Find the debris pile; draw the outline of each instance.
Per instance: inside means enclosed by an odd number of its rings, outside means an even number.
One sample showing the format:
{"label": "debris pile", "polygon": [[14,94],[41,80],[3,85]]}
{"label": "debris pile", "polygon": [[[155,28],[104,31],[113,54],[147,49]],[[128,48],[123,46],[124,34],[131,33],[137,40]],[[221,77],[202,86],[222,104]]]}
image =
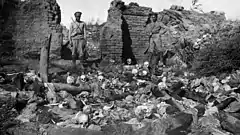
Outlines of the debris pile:
{"label": "debris pile", "polygon": [[[209,133],[218,135],[221,134],[239,134],[239,112],[240,96],[239,92],[240,71],[238,70],[230,74],[223,74],[219,77],[215,76],[197,78],[194,74],[186,71],[174,71],[169,67],[163,67],[160,75],[150,75],[148,70],[148,63],[133,65],[128,60],[128,65],[116,65],[112,59],[111,65],[107,65],[105,68],[101,67],[97,70],[93,70],[87,73],[78,74],[78,73],[57,74],[57,73],[51,75],[51,82],[44,84],[36,71],[29,71],[29,73],[21,73],[9,74],[1,73],[0,85],[1,89],[0,94],[2,104],[1,109],[4,112],[1,117],[1,130],[11,134],[17,134],[17,130],[21,130],[23,125],[31,123],[36,124],[36,132],[51,132],[55,128],[76,130],[97,131],[104,134],[123,134],[134,134],[151,132],[151,134],[196,134]],[[8,121],[5,117],[10,117]],[[105,70],[111,68],[109,71]],[[40,126],[42,130],[39,130]]]}

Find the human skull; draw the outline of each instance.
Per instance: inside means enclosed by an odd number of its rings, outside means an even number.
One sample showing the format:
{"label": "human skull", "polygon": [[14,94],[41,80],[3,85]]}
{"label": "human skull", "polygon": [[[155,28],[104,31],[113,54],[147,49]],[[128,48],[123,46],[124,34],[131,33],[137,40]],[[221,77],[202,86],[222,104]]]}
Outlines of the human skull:
{"label": "human skull", "polygon": [[106,80],[102,83],[101,88],[104,89],[105,89],[110,86],[110,84],[109,80]]}
{"label": "human skull", "polygon": [[147,71],[143,70],[142,72],[144,77],[145,76],[147,75]]}
{"label": "human skull", "polygon": [[89,96],[89,92],[85,91],[84,91],[80,93],[79,96],[84,98]]}
{"label": "human skull", "polygon": [[136,75],[138,72],[138,70],[136,69],[132,69],[132,74]]}
{"label": "human skull", "polygon": [[130,65],[132,64],[132,62],[131,58],[128,58],[127,60],[127,64]]}
{"label": "human skull", "polygon": [[85,75],[81,75],[80,78],[82,82],[86,82],[86,76]]}
{"label": "human skull", "polygon": [[104,78],[101,74],[100,76],[97,77],[99,82],[102,82]]}
{"label": "human skull", "polygon": [[138,69],[140,69],[140,65],[138,64],[137,64],[134,66]]}
{"label": "human skull", "polygon": [[86,128],[87,124],[88,126],[89,119],[88,115],[83,113],[77,113],[76,116],[77,117],[75,117],[81,128]]}
{"label": "human skull", "polygon": [[90,92],[84,91],[82,92],[78,95],[77,94],[77,98],[81,100],[84,105],[86,104],[87,101],[88,103],[89,93]]}
{"label": "human skull", "polygon": [[145,61],[143,65],[146,69],[147,68],[149,67],[149,62],[147,61]]}
{"label": "human skull", "polygon": [[71,77],[71,73],[69,72],[67,73],[68,77],[67,75],[67,81],[66,79],[67,84],[74,84],[75,80],[75,79],[72,75]]}
{"label": "human skull", "polygon": [[104,117],[103,112],[103,111],[101,108],[100,110],[95,110],[93,113],[93,115],[92,119],[95,120],[93,119],[103,118]]}

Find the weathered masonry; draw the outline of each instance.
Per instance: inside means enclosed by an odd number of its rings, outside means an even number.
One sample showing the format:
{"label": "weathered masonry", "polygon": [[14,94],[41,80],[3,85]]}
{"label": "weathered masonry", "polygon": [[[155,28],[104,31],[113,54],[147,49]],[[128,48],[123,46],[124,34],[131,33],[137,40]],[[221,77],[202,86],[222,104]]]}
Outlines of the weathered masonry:
{"label": "weathered masonry", "polygon": [[[57,0],[30,0],[21,2],[20,0],[9,0],[4,3],[0,17],[1,22],[1,26],[0,37],[0,48],[7,48],[12,45],[11,50],[15,55],[20,56],[24,56],[30,58],[38,58],[40,51],[41,46],[46,43],[46,38],[51,32],[53,36],[52,38],[51,53],[51,58],[59,55],[57,48],[61,47],[62,41],[62,29],[60,24],[61,20],[61,13],[60,8],[56,1]],[[7,42],[7,41],[11,40],[11,43]],[[0,52],[5,50],[1,49]]]}
{"label": "weathered masonry", "polygon": [[[121,61],[125,61],[128,57],[139,62],[143,61],[147,57],[144,53],[148,45],[149,37],[145,31],[145,27],[152,9],[147,7],[142,7],[135,3],[130,3],[129,5],[125,5],[121,0],[113,0],[110,8],[108,11],[108,16],[107,21],[104,25],[101,30],[101,35],[100,39],[101,49],[103,57],[109,57],[113,59]],[[173,5],[170,9],[165,9],[158,13],[158,21],[163,23],[172,29],[162,35],[162,45],[172,48],[177,48],[178,51],[185,55],[184,48],[179,44],[192,43],[204,32],[212,32],[211,30],[225,20],[226,20],[224,13],[218,14],[218,12],[212,11],[208,13],[202,13],[195,11],[184,10],[184,8],[180,6]]]}
{"label": "weathered masonry", "polygon": [[144,56],[143,54],[146,48],[148,41],[148,37],[145,33],[145,28],[149,13],[151,12],[151,8],[143,7],[138,6],[136,3],[132,3],[126,7],[123,3],[119,2],[115,2],[117,3],[112,3],[112,7],[110,8],[108,12],[109,12],[108,16],[107,23],[103,26],[101,34],[101,48],[103,56],[107,55],[108,56],[115,59],[124,61],[125,59],[130,58],[138,60],[142,59]]}

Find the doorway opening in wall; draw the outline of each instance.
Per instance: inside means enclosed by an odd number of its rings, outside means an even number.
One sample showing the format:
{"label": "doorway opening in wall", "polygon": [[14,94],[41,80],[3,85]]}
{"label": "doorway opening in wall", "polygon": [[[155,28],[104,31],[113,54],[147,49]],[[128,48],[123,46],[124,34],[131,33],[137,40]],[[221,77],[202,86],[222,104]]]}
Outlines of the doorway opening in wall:
{"label": "doorway opening in wall", "polygon": [[132,40],[130,36],[129,27],[127,22],[124,17],[120,18],[122,19],[122,23],[121,27],[122,31],[122,39],[123,43],[122,56],[122,60],[125,64],[127,62],[125,61],[129,58],[131,58],[131,59],[133,63],[134,64],[138,63],[136,61],[136,59],[133,53],[131,45],[132,45]]}

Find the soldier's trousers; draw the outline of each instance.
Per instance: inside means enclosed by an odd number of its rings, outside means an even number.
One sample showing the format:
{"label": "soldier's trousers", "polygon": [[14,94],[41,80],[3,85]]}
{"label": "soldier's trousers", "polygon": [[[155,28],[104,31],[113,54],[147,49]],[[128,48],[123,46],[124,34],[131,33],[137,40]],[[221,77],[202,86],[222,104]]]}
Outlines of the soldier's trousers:
{"label": "soldier's trousers", "polygon": [[72,51],[72,56],[76,58],[74,59],[78,59],[82,60],[84,55],[85,45],[85,40],[83,39],[73,39],[72,42],[73,46]]}
{"label": "soldier's trousers", "polygon": [[158,51],[160,52],[152,53],[148,53],[148,56],[150,68],[150,72],[153,74],[155,74],[156,68],[157,65],[159,61],[163,62],[164,66],[166,64],[166,60],[164,58],[164,52],[162,51]]}

